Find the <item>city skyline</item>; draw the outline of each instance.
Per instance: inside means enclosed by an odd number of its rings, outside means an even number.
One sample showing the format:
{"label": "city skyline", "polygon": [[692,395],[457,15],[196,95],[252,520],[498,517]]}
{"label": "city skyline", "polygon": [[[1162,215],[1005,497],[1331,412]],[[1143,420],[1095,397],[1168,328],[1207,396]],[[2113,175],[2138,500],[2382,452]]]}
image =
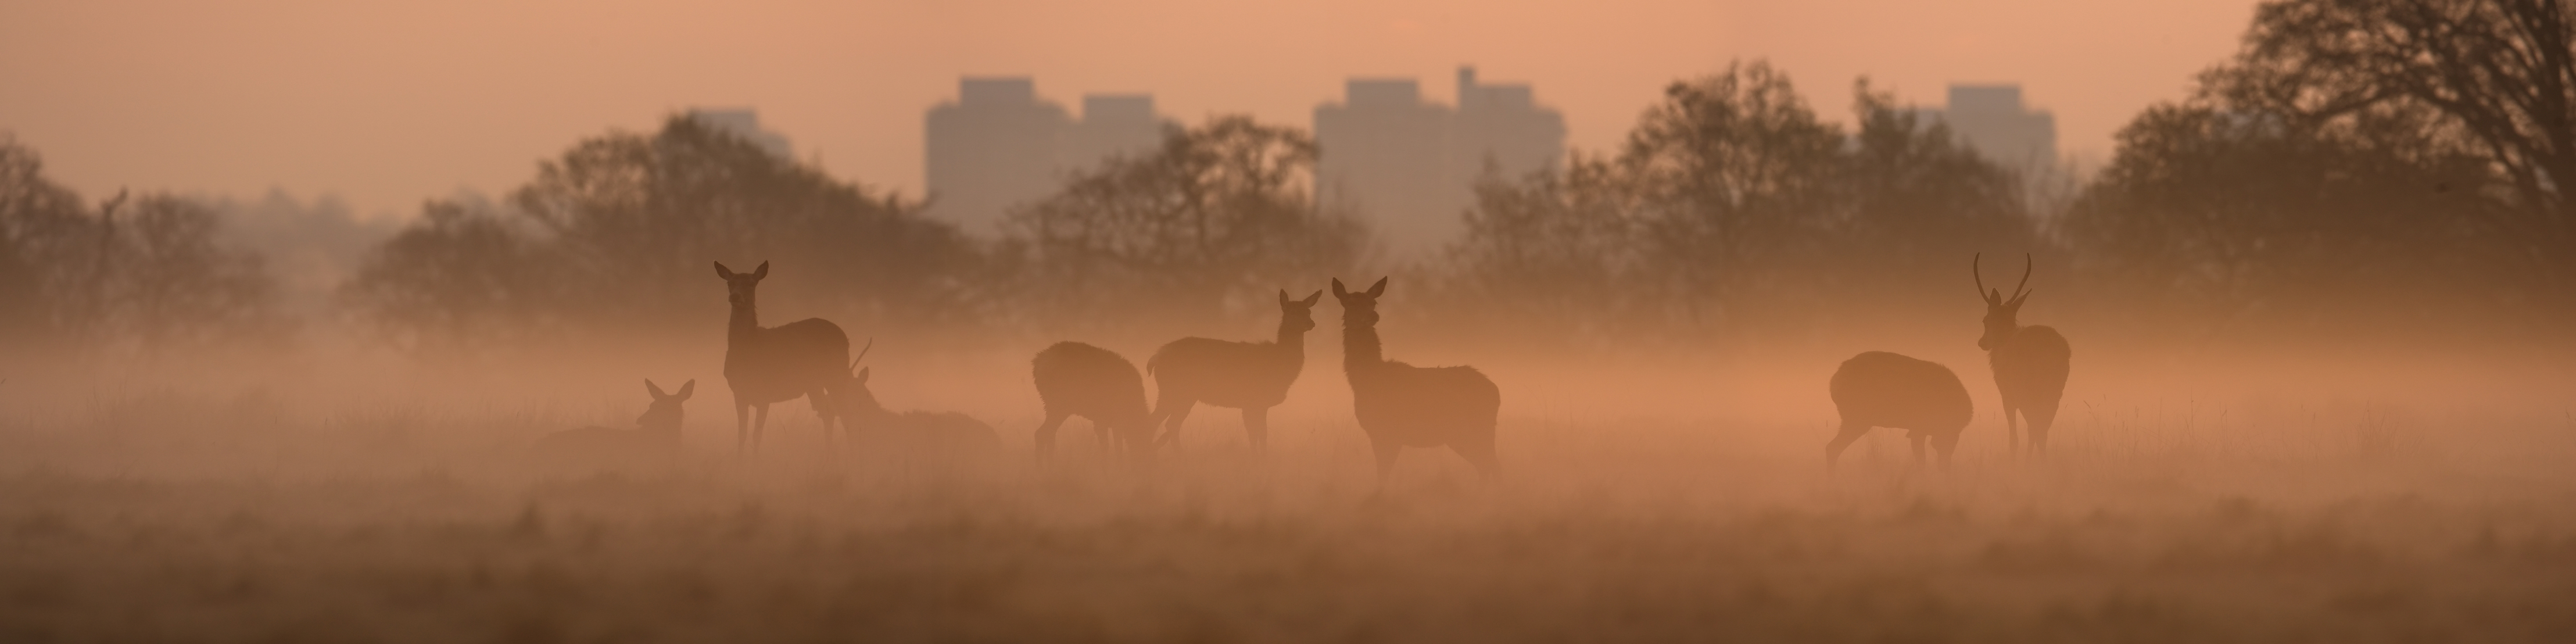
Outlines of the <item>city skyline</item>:
{"label": "city skyline", "polygon": [[1928,7],[1884,0],[1793,4],[1634,1],[1603,6],[1336,1],[1281,15],[1188,3],[1138,0],[1076,7],[979,2],[932,5],[781,2],[723,11],[683,5],[596,7],[465,2],[381,11],[285,3],[112,2],[0,8],[0,128],[45,155],[50,173],[94,198],[124,187],[206,194],[339,196],[361,212],[413,216],[422,200],[465,189],[503,193],[568,144],[609,130],[650,131],[665,116],[697,106],[757,106],[764,126],[795,141],[798,159],[819,160],[831,174],[919,197],[923,192],[921,109],[952,93],[959,75],[1025,75],[1080,92],[1154,90],[1160,112],[1187,123],[1221,112],[1246,112],[1266,122],[1298,124],[1349,76],[1420,77],[1424,95],[1451,95],[1450,70],[1467,61],[1539,87],[1567,118],[1568,148],[1599,151],[1613,147],[1668,83],[1723,70],[1729,60],[1764,58],[1792,74],[1822,116],[1848,122],[1850,82],[1862,74],[1906,103],[1933,104],[1949,84],[2011,79],[2031,88],[2030,103],[2056,112],[2064,150],[2097,158],[2108,153],[2111,133],[2152,102],[2182,98],[2194,74],[2233,51],[2253,2],[2116,2],[2079,8],[2019,0]]}

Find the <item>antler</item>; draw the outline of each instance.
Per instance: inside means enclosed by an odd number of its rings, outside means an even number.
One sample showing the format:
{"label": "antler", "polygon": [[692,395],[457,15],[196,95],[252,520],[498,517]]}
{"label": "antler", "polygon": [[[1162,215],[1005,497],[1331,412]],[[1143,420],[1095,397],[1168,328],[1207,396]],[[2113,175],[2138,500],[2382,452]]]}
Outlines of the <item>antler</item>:
{"label": "antler", "polygon": [[1977,294],[1981,300],[1991,302],[1995,301],[1994,296],[1990,295],[1987,290],[1982,284],[1982,274],[1980,265],[1981,259],[1981,252],[1972,257],[1972,276],[1975,280]]}
{"label": "antler", "polygon": [[2011,300],[2017,301],[2027,296],[2028,292],[2024,289],[2032,272],[2032,259],[2030,253],[2025,253],[2025,273],[2016,287],[2015,293]]}
{"label": "antler", "polygon": [[872,348],[874,338],[870,338],[867,345],[865,345],[857,357],[853,359],[850,368],[856,368],[861,360],[863,360],[866,353]]}

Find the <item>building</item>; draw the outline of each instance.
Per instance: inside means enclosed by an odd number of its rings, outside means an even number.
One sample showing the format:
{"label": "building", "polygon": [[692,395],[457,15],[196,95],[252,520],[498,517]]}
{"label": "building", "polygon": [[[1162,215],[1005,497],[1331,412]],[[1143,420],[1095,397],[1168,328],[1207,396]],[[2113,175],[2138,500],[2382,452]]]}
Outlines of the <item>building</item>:
{"label": "building", "polygon": [[1463,231],[1462,212],[1472,204],[1474,183],[1490,169],[1506,178],[1554,168],[1562,157],[1565,128],[1560,113],[1537,105],[1531,88],[1525,84],[1491,85],[1480,83],[1472,66],[1459,69],[1454,107],[1422,101],[1418,84],[1412,79],[1359,78],[1347,80],[1344,101],[1317,106],[1313,126],[1321,153],[1316,171],[1318,199],[1328,205],[1353,207],[1369,220],[1391,251],[1402,257],[1425,256],[1456,240]]}
{"label": "building", "polygon": [[1928,112],[1945,122],[1958,137],[1981,155],[2002,167],[2027,174],[2053,167],[2057,161],[2056,131],[2051,112],[2030,110],[2024,103],[2021,87],[2013,84],[1953,84],[1948,91],[1948,104],[1941,110]]}
{"label": "building", "polygon": [[998,234],[1000,221],[1014,207],[1039,200],[1057,191],[1069,173],[1094,166],[1110,155],[1144,150],[1160,142],[1165,123],[1155,115],[1151,95],[1138,94],[1086,95],[1079,120],[1061,106],[1038,97],[1028,77],[961,78],[958,100],[933,106],[925,118],[925,177],[931,204],[927,214],[959,223],[969,233]]}
{"label": "building", "polygon": [[782,135],[762,129],[755,110],[750,108],[725,108],[721,109],[692,109],[687,113],[687,117],[707,127],[732,134],[761,148],[781,160],[793,160],[792,149],[787,138]]}

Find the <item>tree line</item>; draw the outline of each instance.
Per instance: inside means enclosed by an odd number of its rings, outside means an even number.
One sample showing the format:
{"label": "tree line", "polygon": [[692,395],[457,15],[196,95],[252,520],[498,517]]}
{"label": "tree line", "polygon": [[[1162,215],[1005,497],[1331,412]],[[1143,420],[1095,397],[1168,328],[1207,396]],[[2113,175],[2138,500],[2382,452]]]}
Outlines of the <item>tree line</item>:
{"label": "tree line", "polygon": [[[578,142],[502,198],[439,198],[370,252],[333,297],[337,310],[384,342],[417,350],[506,345],[597,334],[701,332],[722,323],[723,308],[708,304],[707,260],[776,261],[801,277],[775,282],[770,297],[856,327],[1061,332],[1147,318],[1185,323],[1260,318],[1278,288],[1369,271],[1397,271],[1430,306],[1404,307],[1465,331],[1542,332],[1572,342],[1771,341],[1964,299],[1966,256],[2031,252],[2067,291],[2060,301],[2178,337],[2365,329],[2412,330],[2499,316],[2554,329],[2576,301],[2576,210],[2564,193],[2576,176],[2576,9],[2545,0],[2460,0],[2418,3],[2294,0],[2263,5],[2237,55],[2205,71],[2188,97],[2149,107],[2119,131],[2113,158],[2060,204],[2028,200],[2028,178],[1977,155],[1948,130],[1860,80],[1846,123],[1822,117],[1783,72],[1757,60],[1670,85],[1614,150],[1577,151],[1549,172],[1483,178],[1465,212],[1466,234],[1436,257],[1401,265],[1374,259],[1364,211],[1316,199],[1313,172],[1320,150],[1306,131],[1229,115],[1172,130],[1161,144],[1067,176],[1059,192],[1011,211],[998,237],[978,238],[922,214],[925,201],[833,177],[688,118],[672,117],[654,132],[612,132]],[[275,276],[259,254],[218,243],[219,214],[203,202],[159,193],[89,202],[45,178],[36,152],[0,138],[0,334],[41,344],[139,351],[218,342],[282,342],[295,322],[278,312]]]}

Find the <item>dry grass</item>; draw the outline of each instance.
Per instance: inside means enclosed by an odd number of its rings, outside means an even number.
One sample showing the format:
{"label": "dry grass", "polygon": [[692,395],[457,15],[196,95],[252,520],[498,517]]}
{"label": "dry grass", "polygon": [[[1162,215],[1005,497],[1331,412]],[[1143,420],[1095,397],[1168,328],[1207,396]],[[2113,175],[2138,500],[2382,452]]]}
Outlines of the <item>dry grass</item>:
{"label": "dry grass", "polygon": [[[1990,418],[1971,428],[1958,468],[1945,474],[1908,468],[1902,439],[1885,430],[1854,447],[1835,476],[1819,467],[1831,418],[1818,414],[1649,411],[1570,390],[1505,408],[1505,479],[1486,484],[1447,452],[1408,451],[1391,495],[1372,501],[1365,443],[1329,394],[1275,413],[1272,454],[1248,454],[1233,414],[1202,408],[1181,451],[1144,468],[1123,467],[1089,447],[1088,426],[1067,428],[1064,461],[1044,469],[1027,461],[1031,403],[971,407],[1003,429],[1013,452],[966,464],[889,453],[864,438],[852,456],[823,455],[792,403],[763,455],[734,459],[721,395],[693,402],[687,462],[633,471],[572,471],[530,462],[519,447],[543,431],[632,416],[630,406],[398,402],[298,405],[258,395],[138,394],[0,415],[0,641],[402,642],[905,641],[2336,641],[2576,641],[2576,477],[2564,465],[2576,442],[2563,410],[2454,407],[2335,396],[2230,401],[2076,392],[2046,461],[2014,462]],[[935,397],[897,386],[890,403]]]}

